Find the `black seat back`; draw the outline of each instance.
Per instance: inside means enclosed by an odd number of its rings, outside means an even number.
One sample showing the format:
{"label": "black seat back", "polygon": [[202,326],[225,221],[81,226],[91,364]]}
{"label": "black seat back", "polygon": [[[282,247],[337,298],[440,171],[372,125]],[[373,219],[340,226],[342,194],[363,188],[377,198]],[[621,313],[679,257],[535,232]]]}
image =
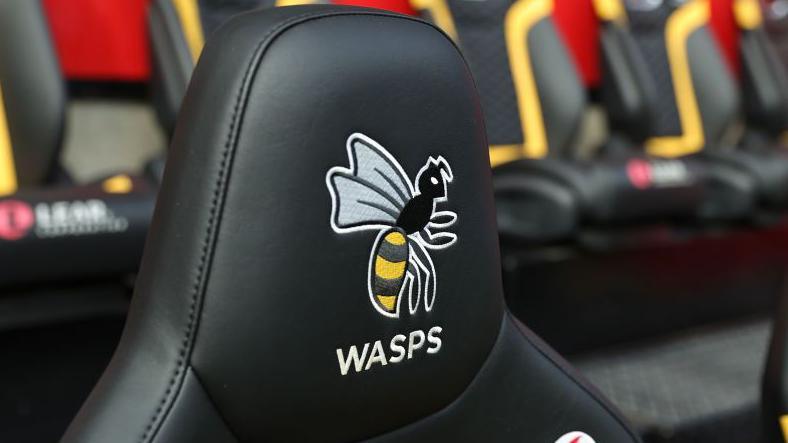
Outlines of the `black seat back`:
{"label": "black seat back", "polygon": [[645,61],[628,28],[626,12],[622,0],[595,0],[593,4],[599,23],[599,46],[601,78],[601,96],[612,133],[612,143],[620,143],[624,149],[641,146],[653,133],[656,119],[659,114],[658,107],[659,102],[656,89],[649,65]]}
{"label": "black seat back", "polygon": [[635,0],[625,2],[631,32],[653,75],[657,91],[658,109],[653,135],[647,142],[648,151],[657,156],[677,157],[698,152],[706,146],[719,147],[739,117],[739,95],[733,79],[708,29],[709,5],[706,0],[689,0],[683,3],[669,2],[651,2]]}
{"label": "black seat back", "polygon": [[14,192],[17,188],[43,184],[53,178],[62,143],[65,105],[65,92],[59,66],[54,52],[39,0],[6,0],[0,3],[0,195]]}
{"label": "black seat back", "polygon": [[749,146],[760,145],[773,145],[788,127],[788,77],[785,66],[781,63],[776,51],[764,28],[761,7],[757,0],[738,0],[731,2],[738,31],[738,51],[741,70],[739,74],[748,133],[745,145]]}
{"label": "black seat back", "polygon": [[274,8],[238,16],[219,29],[208,42],[190,84],[178,122],[127,325],[112,362],[65,437],[63,442],[290,442],[411,441],[592,442],[579,430],[603,442],[629,442],[637,439],[604,402],[574,376],[571,369],[506,313],[501,292],[500,267],[486,138],[474,82],[457,48],[436,28],[412,18],[379,11],[331,6]]}

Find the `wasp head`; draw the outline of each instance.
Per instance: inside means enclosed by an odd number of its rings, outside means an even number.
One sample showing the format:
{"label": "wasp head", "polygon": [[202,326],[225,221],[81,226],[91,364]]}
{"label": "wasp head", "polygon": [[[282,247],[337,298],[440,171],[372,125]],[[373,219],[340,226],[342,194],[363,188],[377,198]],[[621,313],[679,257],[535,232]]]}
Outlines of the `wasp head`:
{"label": "wasp head", "polygon": [[447,197],[447,186],[453,179],[453,174],[449,165],[443,157],[441,156],[435,158],[431,156],[419,172],[416,178],[416,190],[419,194],[442,200]]}

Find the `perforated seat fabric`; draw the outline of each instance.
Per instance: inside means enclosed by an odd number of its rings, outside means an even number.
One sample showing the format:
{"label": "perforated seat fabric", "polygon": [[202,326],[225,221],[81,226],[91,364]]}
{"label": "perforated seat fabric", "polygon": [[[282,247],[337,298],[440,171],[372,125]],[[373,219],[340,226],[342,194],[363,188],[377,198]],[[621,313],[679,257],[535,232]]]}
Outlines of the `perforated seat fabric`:
{"label": "perforated seat fabric", "polygon": [[485,134],[475,85],[458,50],[446,36],[428,24],[403,16],[355,8],[310,6],[271,9],[238,16],[219,29],[208,43],[193,76],[177,126],[153,224],[123,337],[110,365],[62,442],[353,442],[357,441],[560,442],[633,442],[639,440],[611,408],[558,357],[506,312],[501,292],[500,265]]}
{"label": "perforated seat fabric", "polygon": [[575,357],[571,360],[623,411],[649,442],[692,442],[703,441],[751,443],[761,441],[760,400],[760,385],[772,322],[768,319],[757,319],[706,327],[690,331],[665,339]]}

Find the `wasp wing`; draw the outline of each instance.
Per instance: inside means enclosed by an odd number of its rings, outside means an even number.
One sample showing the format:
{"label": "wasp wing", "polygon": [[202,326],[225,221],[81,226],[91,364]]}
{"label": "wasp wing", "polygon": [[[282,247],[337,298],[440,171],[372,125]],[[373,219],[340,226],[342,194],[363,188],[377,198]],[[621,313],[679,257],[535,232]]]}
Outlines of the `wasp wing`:
{"label": "wasp wing", "polygon": [[384,193],[397,201],[401,208],[413,197],[414,191],[411,183],[401,166],[387,150],[370,138],[360,133],[355,133],[350,136],[347,142],[348,151],[352,167],[356,176],[372,183]]}
{"label": "wasp wing", "polygon": [[401,167],[385,149],[373,140],[362,134],[357,133],[350,136],[347,142],[350,168],[336,167],[328,171],[327,184],[332,197],[333,208],[332,213],[332,226],[336,232],[363,229],[375,229],[394,225],[406,203],[412,198],[414,192],[411,184]]}

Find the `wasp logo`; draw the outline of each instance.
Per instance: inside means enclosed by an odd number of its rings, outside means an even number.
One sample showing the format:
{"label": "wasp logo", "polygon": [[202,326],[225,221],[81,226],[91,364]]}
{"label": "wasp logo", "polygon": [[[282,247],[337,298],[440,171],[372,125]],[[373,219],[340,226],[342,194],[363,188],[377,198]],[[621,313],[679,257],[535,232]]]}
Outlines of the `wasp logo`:
{"label": "wasp logo", "polygon": [[442,156],[430,157],[411,182],[400,164],[379,144],[363,134],[355,133],[348,138],[347,145],[350,167],[333,167],[327,172],[326,181],[332,200],[331,226],[334,231],[341,234],[365,230],[380,231],[370,254],[368,285],[369,297],[375,309],[386,317],[399,318],[402,298],[407,293],[409,313],[413,314],[418,310],[422,296],[425,311],[429,312],[433,306],[436,293],[436,270],[429,251],[448,248],[458,240],[456,234],[444,231],[456,222],[457,214],[450,211],[436,211],[437,204],[448,201],[447,186],[453,179],[453,173],[448,163]]}

